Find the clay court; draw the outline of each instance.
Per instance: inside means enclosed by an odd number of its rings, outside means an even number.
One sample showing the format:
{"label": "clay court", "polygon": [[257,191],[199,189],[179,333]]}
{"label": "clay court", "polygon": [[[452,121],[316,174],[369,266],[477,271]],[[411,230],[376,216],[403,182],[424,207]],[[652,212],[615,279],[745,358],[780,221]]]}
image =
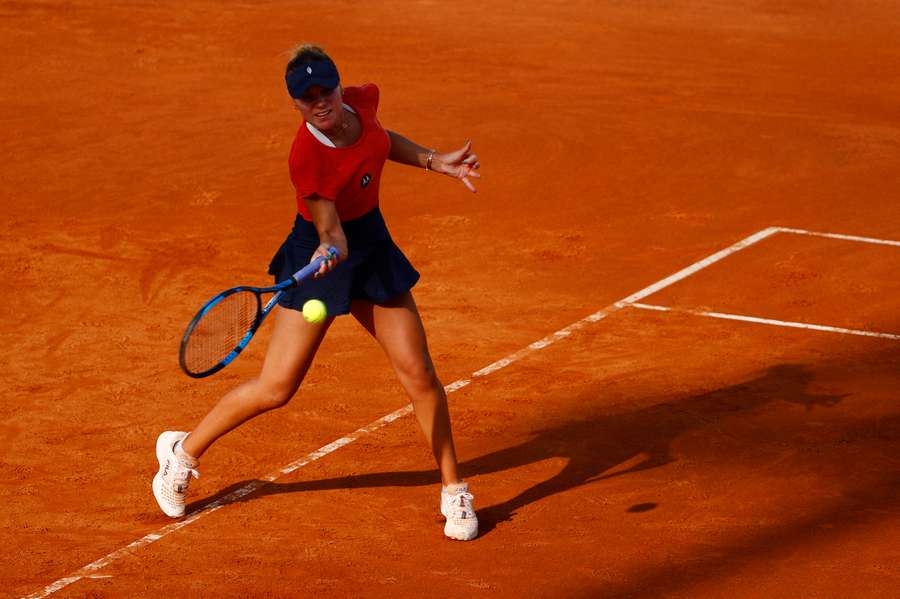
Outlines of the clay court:
{"label": "clay court", "polygon": [[[498,2],[113,3],[78,1],[0,2],[0,118],[3,127],[0,271],[3,275],[0,491],[2,495],[0,593],[3,597],[263,597],[894,598],[900,588],[900,131],[900,4],[880,1]],[[378,83],[382,125],[445,151],[471,137],[483,167],[475,196],[447,178],[388,163],[380,203],[394,237],[423,276],[414,290],[441,380],[447,386],[461,468],[475,493],[482,534],[469,544],[443,538],[437,469],[383,353],[352,318],[338,318],[295,400],[224,437],[205,456],[186,519],[174,521],[159,513],[150,489],[157,433],[191,426],[230,388],[258,372],[269,329],[234,364],[209,379],[191,380],[179,370],[177,352],[184,327],[206,298],[235,284],[268,285],[266,265],[291,225],[296,207],[286,159],[299,119],[283,88],[286,51],[304,39],[319,42],[337,59],[345,84]]]}

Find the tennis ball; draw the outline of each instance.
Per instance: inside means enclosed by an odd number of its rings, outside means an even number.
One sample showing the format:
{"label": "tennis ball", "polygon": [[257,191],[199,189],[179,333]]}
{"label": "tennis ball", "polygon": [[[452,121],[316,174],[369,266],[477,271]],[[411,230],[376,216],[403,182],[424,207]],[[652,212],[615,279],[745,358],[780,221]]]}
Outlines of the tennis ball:
{"label": "tennis ball", "polygon": [[318,323],[323,321],[327,315],[327,310],[325,304],[321,301],[317,299],[311,299],[304,303],[302,310],[303,315],[306,321],[310,323]]}

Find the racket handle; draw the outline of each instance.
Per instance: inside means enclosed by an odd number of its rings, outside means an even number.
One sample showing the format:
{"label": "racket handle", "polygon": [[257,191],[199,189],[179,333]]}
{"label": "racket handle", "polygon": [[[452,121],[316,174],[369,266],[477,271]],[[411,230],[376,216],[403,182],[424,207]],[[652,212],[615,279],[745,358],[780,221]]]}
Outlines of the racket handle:
{"label": "racket handle", "polygon": [[[317,272],[322,264],[326,259],[324,256],[319,256],[309,264],[296,272],[292,276],[295,285],[299,284],[305,279]],[[328,249],[329,254],[333,257],[338,257],[340,253],[335,247],[331,246]]]}

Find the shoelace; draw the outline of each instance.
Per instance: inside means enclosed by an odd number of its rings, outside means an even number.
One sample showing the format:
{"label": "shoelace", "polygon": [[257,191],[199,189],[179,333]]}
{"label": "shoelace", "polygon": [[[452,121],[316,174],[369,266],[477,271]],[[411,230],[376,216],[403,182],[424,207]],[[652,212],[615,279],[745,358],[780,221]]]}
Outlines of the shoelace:
{"label": "shoelace", "polygon": [[173,474],[173,482],[177,492],[182,493],[188,482],[191,477],[195,478],[199,478],[200,475],[198,470],[191,468],[176,460],[176,467]]}
{"label": "shoelace", "polygon": [[470,492],[463,492],[452,496],[451,503],[451,507],[457,508],[453,511],[452,516],[456,518],[466,519],[471,517],[475,514],[472,505],[472,501],[474,497]]}

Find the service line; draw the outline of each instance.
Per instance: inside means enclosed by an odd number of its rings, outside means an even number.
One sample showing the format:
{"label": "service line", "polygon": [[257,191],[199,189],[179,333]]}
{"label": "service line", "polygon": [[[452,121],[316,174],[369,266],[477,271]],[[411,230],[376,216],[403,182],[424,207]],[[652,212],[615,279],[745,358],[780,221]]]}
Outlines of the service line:
{"label": "service line", "polygon": [[[353,442],[363,436],[371,433],[412,412],[413,406],[409,404],[401,408],[274,471],[258,480],[250,483],[186,515],[183,519],[165,526],[136,540],[131,543],[96,560],[65,577],[59,579],[30,595],[27,599],[36,599],[46,597],[84,578],[96,578],[96,572],[112,563],[185,527],[203,517],[254,492],[272,482]],[[630,295],[519,350],[473,373],[472,378],[484,377],[556,342],[566,338],[576,331],[673,284],[709,266],[778,232],[779,227],[769,227],[746,238]],[[447,393],[451,393],[468,385],[472,379],[460,379],[444,387]]]}

